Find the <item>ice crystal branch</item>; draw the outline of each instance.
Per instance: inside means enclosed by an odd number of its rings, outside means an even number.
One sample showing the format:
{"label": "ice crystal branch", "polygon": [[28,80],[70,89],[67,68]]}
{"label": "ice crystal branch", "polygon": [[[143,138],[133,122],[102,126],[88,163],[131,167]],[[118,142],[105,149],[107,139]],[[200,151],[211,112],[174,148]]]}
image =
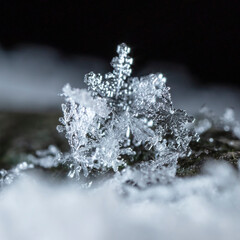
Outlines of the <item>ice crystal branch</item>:
{"label": "ice crystal branch", "polygon": [[116,108],[126,110],[128,107],[129,96],[131,95],[131,87],[126,80],[130,75],[132,71],[131,66],[134,60],[127,55],[130,53],[130,48],[125,44],[123,43],[117,47],[117,52],[119,56],[113,58],[111,64],[113,68],[113,72],[107,73],[104,78],[101,74],[96,74],[92,72],[86,74],[84,80],[92,94],[92,96],[99,96],[108,99],[109,105]]}
{"label": "ice crystal branch", "polygon": [[173,107],[170,94],[169,89],[166,85],[166,79],[163,75],[158,73],[138,78],[136,77],[130,77],[132,71],[131,66],[134,60],[128,56],[130,49],[124,42],[117,47],[118,56],[113,58],[111,64],[114,72],[105,74],[105,76],[91,72],[85,75],[84,81],[88,86],[88,92],[84,89],[72,89],[68,83],[63,89],[63,93],[66,103],[62,105],[63,115],[60,119],[61,125],[57,127],[59,132],[64,132],[71,148],[71,153],[66,161],[69,165],[71,169],[70,176],[78,176],[82,170],[86,176],[93,170],[104,171],[110,169],[116,171],[130,163],[145,161],[155,164],[154,168],[162,171],[166,168],[176,169],[177,158],[190,153],[189,144],[191,140],[199,138],[191,126],[194,119],[188,116],[186,112]]}

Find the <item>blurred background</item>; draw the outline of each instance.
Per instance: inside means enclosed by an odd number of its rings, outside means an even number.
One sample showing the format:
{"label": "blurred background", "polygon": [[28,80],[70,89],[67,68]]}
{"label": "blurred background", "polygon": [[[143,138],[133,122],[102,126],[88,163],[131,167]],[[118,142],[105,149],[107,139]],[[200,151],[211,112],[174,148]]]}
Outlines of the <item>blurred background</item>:
{"label": "blurred background", "polygon": [[168,84],[171,88],[174,105],[195,113],[204,103],[217,112],[229,106],[237,109],[240,98],[239,91],[240,86],[238,62],[240,37],[239,28],[239,0],[169,0],[147,1],[73,1],[29,0],[22,1],[6,0],[0,2],[0,111],[60,111],[60,103],[62,99],[58,96],[63,85],[68,82],[74,87],[84,87],[83,78],[84,74],[92,70],[103,73],[111,70],[109,63],[115,54],[116,45],[124,41],[133,49],[131,54],[134,58],[133,75],[137,76],[154,72],[161,72],[168,78]]}

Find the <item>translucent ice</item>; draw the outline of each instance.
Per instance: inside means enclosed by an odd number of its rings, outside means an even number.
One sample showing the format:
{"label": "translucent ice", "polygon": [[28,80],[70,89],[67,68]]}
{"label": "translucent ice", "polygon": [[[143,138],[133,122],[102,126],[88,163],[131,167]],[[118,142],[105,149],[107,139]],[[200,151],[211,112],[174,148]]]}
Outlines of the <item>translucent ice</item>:
{"label": "translucent ice", "polygon": [[61,125],[57,127],[59,132],[64,132],[71,148],[71,153],[66,161],[69,165],[71,169],[70,176],[78,176],[82,170],[86,177],[92,170],[105,171],[112,169],[116,172],[130,163],[140,162],[141,168],[148,172],[164,172],[167,168],[174,177],[178,158],[190,153],[189,144],[192,140],[197,140],[198,136],[192,128],[193,118],[188,116],[186,112],[173,107],[170,94],[169,89],[166,85],[166,79],[163,75],[158,73],[138,78],[137,77],[131,78],[131,66],[134,60],[128,56],[130,49],[127,45],[123,43],[117,47],[118,56],[113,58],[111,64],[114,72],[103,75],[92,73],[86,74],[84,79],[89,91],[82,89],[72,89],[68,83],[63,89],[63,95],[66,102],[62,105],[63,115],[60,119]]}
{"label": "translucent ice", "polygon": [[0,169],[0,187],[11,184],[15,178],[19,176],[24,171],[28,169],[30,169],[34,167],[34,165],[32,164],[28,164],[27,162],[24,162],[17,164],[15,167],[9,170]]}

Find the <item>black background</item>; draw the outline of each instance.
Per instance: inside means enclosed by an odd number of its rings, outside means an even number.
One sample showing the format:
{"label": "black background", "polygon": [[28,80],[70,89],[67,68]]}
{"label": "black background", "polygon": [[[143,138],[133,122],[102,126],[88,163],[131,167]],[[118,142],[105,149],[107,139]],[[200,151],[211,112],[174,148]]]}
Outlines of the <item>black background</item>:
{"label": "black background", "polygon": [[0,0],[0,43],[4,49],[13,49],[22,44],[40,44],[54,47],[61,51],[64,57],[79,54],[89,54],[111,59],[118,43],[125,42],[131,45],[135,62],[135,69],[139,69],[149,60],[169,61],[186,65],[195,76],[204,84],[209,83],[227,84],[240,87],[238,58],[240,53],[239,48],[240,39],[239,26],[239,0],[229,0],[225,1],[219,0],[179,0],[173,1],[169,0],[149,1],[119,1],[115,0],[109,1],[61,1],[39,0],[23,1]]}

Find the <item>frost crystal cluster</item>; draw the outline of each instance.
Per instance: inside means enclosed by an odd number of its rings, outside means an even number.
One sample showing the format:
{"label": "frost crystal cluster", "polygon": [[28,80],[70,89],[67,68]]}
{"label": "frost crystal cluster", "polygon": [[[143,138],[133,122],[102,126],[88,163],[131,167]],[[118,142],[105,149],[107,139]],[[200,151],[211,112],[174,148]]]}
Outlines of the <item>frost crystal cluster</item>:
{"label": "frost crystal cluster", "polygon": [[4,185],[8,185],[12,183],[16,177],[17,177],[22,174],[23,171],[34,168],[34,165],[30,163],[29,165],[27,162],[23,162],[16,165],[16,166],[9,170],[8,171],[3,169],[0,170],[0,187],[3,187]]}
{"label": "frost crystal cluster", "polygon": [[177,161],[178,158],[190,153],[189,145],[190,141],[197,139],[197,135],[192,127],[194,119],[188,116],[186,112],[173,107],[170,94],[169,89],[166,85],[166,78],[161,74],[152,74],[138,78],[139,77],[131,77],[133,59],[128,56],[130,49],[126,44],[122,43],[117,48],[118,56],[113,58],[111,64],[113,71],[104,75],[98,74],[91,72],[85,75],[84,80],[88,87],[88,91],[85,89],[73,89],[68,83],[63,89],[63,94],[66,102],[62,105],[63,115],[60,119],[61,124],[57,128],[59,132],[64,132],[71,148],[71,153],[63,160],[68,163],[70,168],[69,176],[74,176],[78,177],[81,171],[86,176],[93,171],[106,171],[112,168],[115,172],[125,167],[134,163],[139,163],[148,168],[143,168],[142,171],[156,171],[163,172],[169,169],[175,174]]}

